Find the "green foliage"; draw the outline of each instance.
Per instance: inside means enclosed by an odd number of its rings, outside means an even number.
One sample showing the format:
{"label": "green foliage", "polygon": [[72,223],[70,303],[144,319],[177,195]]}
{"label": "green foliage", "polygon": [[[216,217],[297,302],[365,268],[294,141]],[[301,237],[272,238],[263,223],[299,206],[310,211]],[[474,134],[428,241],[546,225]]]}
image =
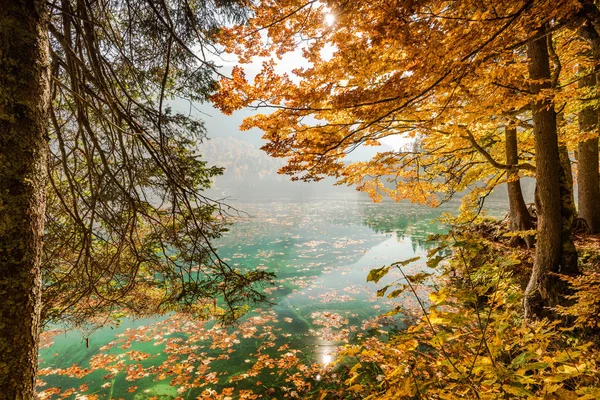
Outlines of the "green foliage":
{"label": "green foliage", "polygon": [[378,283],[381,278],[385,276],[389,272],[390,268],[390,266],[385,266],[380,268],[371,270],[368,275],[367,278],[367,282],[371,281],[375,283]]}
{"label": "green foliage", "polygon": [[226,230],[228,216],[222,204],[207,197],[204,192],[224,169],[208,165],[198,154],[198,148],[205,138],[204,124],[191,115],[173,112],[168,105],[174,100],[205,101],[215,88],[216,67],[208,58],[209,53],[218,54],[210,35],[228,21],[242,22],[246,13],[245,4],[234,0],[219,2],[175,2],[111,1],[102,3],[66,0],[60,3],[48,2],[49,17],[42,29],[48,29],[50,40],[52,101],[50,105],[48,127],[49,153],[45,238],[42,268],[42,322],[65,322],[67,325],[102,324],[106,318],[119,318],[124,314],[138,316],[183,309],[202,315],[214,312],[223,320],[230,321],[239,316],[249,303],[266,299],[258,287],[273,276],[267,272],[244,274],[221,261],[211,243]]}

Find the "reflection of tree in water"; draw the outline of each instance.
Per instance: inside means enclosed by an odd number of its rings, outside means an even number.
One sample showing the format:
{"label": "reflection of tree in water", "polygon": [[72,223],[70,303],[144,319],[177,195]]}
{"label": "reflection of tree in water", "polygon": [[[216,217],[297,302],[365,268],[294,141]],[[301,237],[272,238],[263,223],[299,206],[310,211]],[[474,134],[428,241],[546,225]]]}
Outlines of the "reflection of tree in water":
{"label": "reflection of tree in water", "polygon": [[399,239],[409,238],[415,251],[419,248],[428,249],[435,245],[428,241],[428,237],[433,234],[446,232],[447,228],[434,221],[438,218],[445,212],[451,211],[453,207],[447,206],[443,208],[432,208],[406,203],[400,203],[372,204],[364,203],[363,214],[363,224],[374,230],[377,233],[395,233]]}

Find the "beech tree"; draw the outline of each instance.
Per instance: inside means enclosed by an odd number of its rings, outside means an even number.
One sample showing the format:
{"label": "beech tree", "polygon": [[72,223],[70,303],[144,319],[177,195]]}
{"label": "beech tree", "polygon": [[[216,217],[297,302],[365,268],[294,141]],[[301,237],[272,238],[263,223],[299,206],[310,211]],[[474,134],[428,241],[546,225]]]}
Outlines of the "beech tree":
{"label": "beech tree", "polygon": [[[330,1],[325,4],[313,2],[262,2],[256,5],[250,22],[225,31],[221,41],[244,62],[256,56],[266,57],[262,71],[250,82],[241,67],[234,68],[231,79],[221,79],[219,92],[213,98],[225,113],[241,107],[270,108],[273,112],[248,118],[241,128],[261,128],[268,143],[262,148],[273,156],[288,158],[280,172],[292,175],[293,179],[316,180],[332,175],[341,184],[353,184],[378,199],[383,193],[397,200],[405,198],[433,204],[456,192],[484,181],[491,188],[507,176],[510,183],[519,170],[535,175],[538,183],[539,203],[535,268],[526,295],[527,316],[538,316],[564,299],[563,289],[549,272],[577,273],[577,261],[569,223],[572,219],[570,159],[559,157],[559,133],[555,105],[572,101],[574,81],[561,82],[562,75],[574,76],[571,70],[564,71],[553,41],[566,41],[554,36],[576,29],[587,20],[582,1],[524,1],[487,5],[477,2],[395,1],[373,3]],[[419,152],[408,149],[380,153],[367,162],[344,162],[344,157],[359,146],[379,145],[381,139],[396,135],[419,138]],[[532,158],[515,164],[512,132],[503,147],[501,131],[515,123],[530,139],[520,141]],[[298,49],[310,66],[292,70],[291,75],[276,73],[277,57]],[[574,143],[569,138],[560,140],[563,154]],[[327,24],[326,15],[335,15],[335,23]],[[564,125],[572,125],[570,118],[561,117]],[[514,224],[528,227],[527,221]],[[533,306],[534,295],[540,300]]]}
{"label": "beech tree", "polygon": [[[574,273],[577,269],[577,257],[564,250],[568,246],[572,246],[572,237],[563,237],[563,228],[571,229],[571,226],[564,226],[562,213],[563,205],[560,191],[562,170],[559,153],[556,113],[551,99],[547,95],[540,98],[532,103],[533,131],[535,136],[537,173],[536,178],[539,210],[535,261],[530,279],[525,292],[525,317],[543,314],[543,306],[554,306],[560,303],[560,297],[564,292],[558,289],[560,278],[548,273]],[[550,87],[551,77],[547,35],[547,28],[543,27],[534,31],[527,48],[529,76],[532,81],[531,90],[537,94]],[[563,243],[571,238],[571,243]]]}
{"label": "beech tree", "polygon": [[115,311],[137,316],[183,308],[200,315],[215,314],[226,321],[238,317],[246,303],[265,299],[254,285],[269,279],[270,273],[236,271],[218,258],[210,242],[223,232],[225,212],[222,204],[203,195],[202,191],[222,169],[208,166],[198,157],[196,145],[204,136],[203,124],[188,115],[173,113],[167,103],[174,98],[204,101],[213,88],[216,68],[206,57],[213,51],[211,36],[224,20],[240,20],[244,14],[241,2],[113,0],[1,1],[0,9],[0,277],[0,390],[7,399],[33,399],[37,364],[37,344],[41,323],[62,321],[73,324],[95,323],[94,317],[108,318]]}
{"label": "beech tree", "polygon": [[600,207],[597,207],[597,200],[600,196],[600,180],[598,160],[598,107],[591,99],[595,98],[596,88],[598,84],[595,65],[600,61],[600,36],[591,23],[586,23],[580,28],[581,36],[590,44],[586,55],[591,59],[592,65],[587,68],[582,68],[583,77],[579,81],[579,87],[587,91],[582,96],[586,100],[578,114],[579,129],[583,140],[579,142],[577,150],[578,156],[578,205],[579,217],[585,220],[591,233],[596,233],[600,231]]}
{"label": "beech tree", "polygon": [[[408,198],[418,201],[435,203],[433,192],[454,192],[490,173],[477,168],[489,162],[494,169],[509,170],[508,165],[498,161],[504,159],[504,147],[488,150],[483,142],[498,143],[493,137],[508,121],[489,121],[496,111],[522,107],[527,101],[525,97],[516,98],[509,91],[497,86],[492,92],[477,82],[492,72],[495,76],[517,74],[525,64],[497,69],[490,64],[471,67],[471,60],[486,37],[486,20],[472,26],[468,36],[444,38],[453,29],[465,34],[461,20],[435,14],[435,9],[422,13],[414,12],[401,1],[379,6],[368,6],[359,2],[354,6],[329,4],[338,20],[330,27],[324,21],[326,11],[309,2],[300,7],[279,2],[277,10],[266,5],[258,7],[252,25],[225,32],[223,41],[244,60],[274,52],[278,55],[308,43],[302,51],[313,67],[296,69],[292,72],[303,82],[297,85],[288,76],[275,74],[275,60],[267,61],[252,85],[247,82],[241,68],[233,69],[233,80],[222,80],[221,93],[214,98],[226,113],[239,106],[273,107],[274,113],[247,120],[243,126],[262,128],[268,141],[265,150],[275,157],[289,157],[288,165],[281,170],[299,179],[312,180],[328,174],[340,178],[340,183],[356,184],[376,198],[378,191],[397,199]],[[419,137],[420,155],[411,150],[383,153],[369,163],[346,163],[339,161],[359,145],[377,145],[382,138],[403,134],[407,137]],[[395,190],[387,190],[376,177],[397,175]],[[440,55],[446,58],[453,56],[464,57],[454,67],[439,61]],[[269,43],[259,47],[260,29],[264,24],[269,36]],[[473,162],[464,164],[458,175],[455,169],[461,156]],[[336,49],[331,59],[321,53],[327,45]],[[496,63],[515,64],[512,56],[508,58],[495,59]],[[428,154],[439,161],[431,163],[420,160]],[[398,15],[388,16],[384,8],[397,10]],[[311,124],[304,119],[310,115],[320,123]],[[247,37],[247,47],[235,37]],[[531,165],[518,165],[519,169],[533,169]],[[414,17],[414,24],[399,23]],[[351,19],[361,13],[366,14],[359,19]],[[287,22],[278,21],[286,15]],[[459,104],[464,113],[458,113]],[[516,7],[517,14],[524,12]]]}
{"label": "beech tree", "polygon": [[[513,231],[526,231],[534,228],[533,221],[523,197],[518,171],[517,169],[512,169],[508,171],[507,188],[510,211],[510,226]],[[518,148],[517,129],[515,123],[505,128],[506,164],[513,166],[518,166]],[[527,235],[523,238],[528,248],[533,247],[533,239],[531,235]]]}

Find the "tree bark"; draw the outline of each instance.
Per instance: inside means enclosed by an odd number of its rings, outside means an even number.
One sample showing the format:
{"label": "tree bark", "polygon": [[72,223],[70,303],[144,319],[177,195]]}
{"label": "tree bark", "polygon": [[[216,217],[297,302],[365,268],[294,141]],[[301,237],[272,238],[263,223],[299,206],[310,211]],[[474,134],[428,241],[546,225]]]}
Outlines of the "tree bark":
{"label": "tree bark", "polygon": [[[562,170],[560,162],[555,108],[551,98],[538,96],[532,104],[533,130],[535,142],[538,201],[537,241],[534,265],[525,293],[524,303],[526,319],[551,315],[550,307],[563,303],[566,286],[560,278],[550,273],[563,273],[572,274],[577,272],[576,258],[563,257],[563,248],[570,248],[573,244],[570,235],[563,235],[563,210],[560,186]],[[543,27],[533,34],[540,38],[529,42],[527,50],[529,76],[532,81],[531,88],[534,93],[551,87],[551,80],[548,49]]]}
{"label": "tree bark", "polygon": [[562,273],[574,274],[578,273],[578,259],[576,250],[573,239],[573,228],[577,213],[574,200],[573,179],[570,156],[567,147],[561,144],[559,147],[559,159],[560,163],[559,178],[559,187],[561,199],[561,219],[562,223],[561,234],[561,243],[562,248],[561,259]]}
{"label": "tree bark", "polygon": [[46,3],[42,0],[0,0],[0,300],[0,397],[8,399],[34,399],[40,323],[41,258],[44,227],[47,148],[46,125],[50,90]]}
{"label": "tree bark", "polygon": [[[600,197],[600,186],[598,137],[579,142],[578,147],[578,166],[577,173],[578,207],[579,217],[585,220],[591,234],[600,232],[600,208],[596,203]],[[579,131],[583,133],[598,133],[598,108],[592,102],[588,101],[578,115]],[[584,26],[582,30],[582,36],[591,42],[593,57],[596,63],[600,61],[600,37],[592,27]],[[592,72],[591,74],[580,79],[578,84],[580,88],[594,88],[600,83]]]}
{"label": "tree bark", "polygon": [[[510,227],[511,231],[520,231],[533,229],[533,222],[526,205],[523,196],[520,182],[518,169],[515,168],[508,171],[507,189],[508,193],[510,214]],[[507,165],[518,166],[518,151],[517,130],[515,124],[505,128],[506,160]],[[529,235],[522,238],[528,248],[533,247],[533,237]],[[514,242],[519,244],[520,240],[516,236]]]}
{"label": "tree bark", "polygon": [[599,156],[598,147],[598,138],[594,138],[578,143],[578,169],[577,174],[578,184],[577,188],[578,196],[578,209],[579,217],[585,220],[590,233],[596,233],[600,232],[600,208],[597,202],[600,197],[600,179],[598,171],[599,167],[598,156]]}

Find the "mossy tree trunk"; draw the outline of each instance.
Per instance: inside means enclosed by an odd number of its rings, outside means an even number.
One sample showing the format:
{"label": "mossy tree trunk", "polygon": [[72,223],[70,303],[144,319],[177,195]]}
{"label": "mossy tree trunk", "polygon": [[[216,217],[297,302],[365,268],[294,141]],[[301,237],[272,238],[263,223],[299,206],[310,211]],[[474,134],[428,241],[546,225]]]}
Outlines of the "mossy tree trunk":
{"label": "mossy tree trunk", "polygon": [[[599,164],[598,137],[583,141],[578,144],[578,166],[577,171],[578,213],[579,217],[586,221],[590,233],[596,233],[600,232],[600,207],[598,204],[600,197],[600,185]],[[591,130],[590,121],[594,117],[597,122],[596,110],[583,109],[579,114],[579,121],[581,131]],[[588,114],[584,116],[581,114]]]}
{"label": "mossy tree trunk", "polygon": [[33,400],[37,368],[38,344],[40,324],[41,257],[44,228],[47,147],[46,126],[50,90],[49,73],[49,47],[46,22],[46,2],[41,0],[0,0],[0,300],[0,398]]}
{"label": "mossy tree trunk", "polygon": [[577,253],[573,239],[573,228],[574,222],[577,217],[577,211],[575,206],[573,184],[573,179],[570,156],[566,145],[559,145],[559,159],[560,163],[559,176],[559,187],[561,199],[561,243],[562,247],[561,260],[561,273],[574,274],[578,273],[578,262]]}
{"label": "mossy tree trunk", "polygon": [[[579,217],[585,220],[591,233],[600,233],[600,208],[597,203],[600,198],[599,149],[598,136],[587,140],[581,141],[578,145],[578,167],[577,171],[578,209]],[[592,101],[586,101],[578,116],[579,129],[581,133],[598,133],[598,106]],[[581,30],[581,35],[591,43],[593,58],[596,63],[600,62],[600,37],[593,27],[584,24]],[[593,72],[578,81],[579,88],[589,88],[593,94],[595,89],[600,83]]]}
{"label": "mossy tree trunk", "polygon": [[[510,219],[510,227],[512,231],[518,231],[531,230],[533,227],[533,222],[523,197],[519,176],[518,168],[508,170],[507,192],[508,191]],[[506,159],[507,165],[518,166],[518,149],[517,130],[514,124],[505,128]],[[529,249],[533,246],[533,240],[532,236],[524,236],[522,239]],[[521,240],[515,239],[514,242],[518,243]]]}
{"label": "mossy tree trunk", "polygon": [[[577,258],[573,258],[571,253],[563,254],[563,249],[574,249],[571,235],[564,234],[563,207],[563,199],[564,195],[559,187],[566,182],[566,176],[560,162],[556,113],[551,98],[537,98],[532,104],[533,129],[535,142],[538,207],[537,240],[534,266],[526,289],[524,302],[526,319],[552,314],[548,308],[563,303],[566,289],[563,281],[551,273],[561,273],[572,274],[577,273]],[[532,91],[537,92],[551,87],[551,78],[548,47],[543,27],[533,34],[539,39],[530,41],[527,48],[528,68]]]}

